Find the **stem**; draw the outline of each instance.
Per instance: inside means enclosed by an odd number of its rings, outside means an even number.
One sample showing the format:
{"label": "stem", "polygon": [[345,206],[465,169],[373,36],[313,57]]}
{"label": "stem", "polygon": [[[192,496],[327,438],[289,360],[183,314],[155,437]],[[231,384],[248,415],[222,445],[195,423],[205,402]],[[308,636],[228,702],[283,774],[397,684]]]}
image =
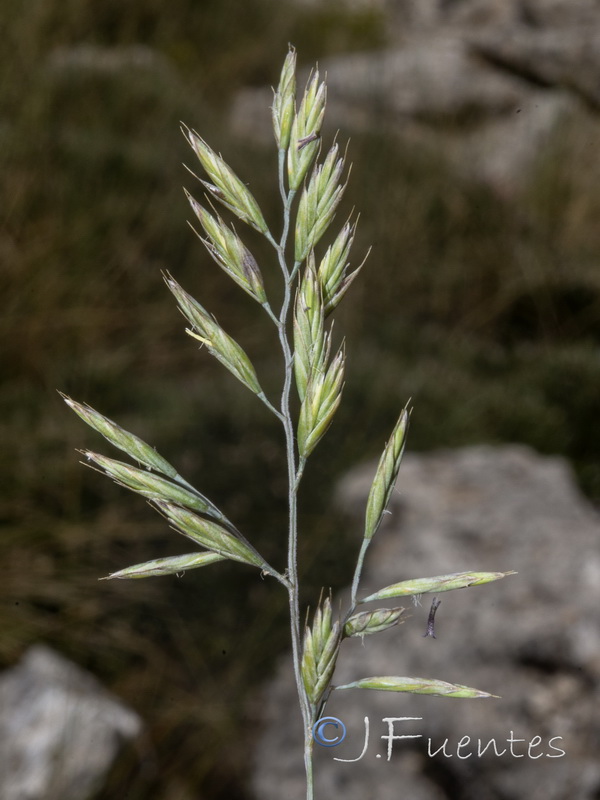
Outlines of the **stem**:
{"label": "stem", "polygon": [[304,759],[307,787],[306,800],[313,800],[314,787],[313,780],[313,741],[310,729],[305,737],[304,752]]}
{"label": "stem", "polygon": [[[300,626],[300,613],[297,550],[298,533],[297,522],[297,498],[300,481],[304,467],[305,459],[301,459],[297,465],[294,423],[290,411],[290,398],[293,376],[293,354],[288,337],[287,329],[292,295],[292,279],[284,256],[290,228],[291,208],[295,194],[295,190],[285,191],[285,150],[279,150],[279,185],[284,207],[283,228],[280,241],[276,242],[269,233],[267,237],[276,250],[280,267],[284,278],[284,295],[279,318],[271,315],[277,327],[284,360],[284,380],[281,397],[280,411],[277,415],[282,421],[285,435],[288,476],[288,558],[287,573],[290,620],[294,673],[302,718],[304,735],[304,759],[307,787],[306,800],[313,800],[312,740],[312,713],[301,674],[302,640]],[[294,275],[299,265],[294,264]]]}
{"label": "stem", "polygon": [[264,306],[263,306],[267,312],[269,316],[276,326],[278,325],[279,321],[278,317],[277,317],[268,304],[264,304]]}
{"label": "stem", "polygon": [[298,489],[304,470],[306,463],[306,457],[301,457],[299,460],[298,469],[296,475],[295,488]]}
{"label": "stem", "polygon": [[278,165],[279,187],[280,192],[283,203],[286,204],[287,196],[284,177],[285,173],[285,169],[286,149],[279,149],[278,154]]}
{"label": "stem", "polygon": [[273,406],[266,396],[262,393],[258,395],[258,396],[268,409],[283,422],[283,416],[279,410]]}
{"label": "stem", "polygon": [[357,594],[365,556],[368,547],[370,543],[370,539],[364,538],[361,547],[358,557],[352,584],[351,599],[351,608],[348,614],[352,614],[357,604]]}

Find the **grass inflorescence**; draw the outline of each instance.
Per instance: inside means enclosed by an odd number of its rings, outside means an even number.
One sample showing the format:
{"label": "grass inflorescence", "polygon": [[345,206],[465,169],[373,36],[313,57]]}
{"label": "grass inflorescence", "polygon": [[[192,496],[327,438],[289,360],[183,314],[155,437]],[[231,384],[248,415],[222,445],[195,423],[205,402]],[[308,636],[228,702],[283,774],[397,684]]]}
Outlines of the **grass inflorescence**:
{"label": "grass inflorescence", "polygon": [[[120,485],[144,497],[175,531],[196,545],[194,552],[154,558],[110,573],[108,579],[137,579],[182,574],[202,568],[218,569],[222,561],[237,562],[277,581],[287,595],[293,666],[303,730],[307,800],[314,798],[313,731],[333,691],[355,688],[469,698],[492,698],[491,693],[441,680],[394,676],[371,676],[337,687],[332,682],[345,637],[372,635],[398,625],[404,608],[357,610],[357,605],[404,595],[448,591],[498,580],[513,572],[469,572],[400,581],[367,597],[359,597],[364,560],[385,514],[398,475],[408,433],[410,414],[408,404],[403,408],[382,452],[366,505],[363,540],[356,558],[350,603],[343,613],[334,616],[330,597],[321,593],[311,621],[302,625],[301,602],[299,491],[308,463],[325,438],[342,400],[347,363],[344,342],[335,345],[331,316],[357,278],[365,260],[357,267],[350,267],[350,251],[357,224],[351,216],[336,232],[336,212],[347,187],[349,170],[335,140],[328,148],[321,135],[328,90],[317,68],[312,71],[303,90],[297,90],[295,49],[289,49],[274,96],[272,114],[278,169],[275,191],[279,193],[280,211],[278,223],[268,222],[255,195],[224,158],[195,131],[184,126],[184,135],[201,165],[203,201],[186,192],[193,212],[202,229],[201,238],[214,261],[261,309],[272,326],[282,365],[278,389],[264,390],[258,368],[245,348],[169,273],[164,280],[185,320],[186,332],[242,384],[280,425],[285,456],[287,524],[270,535],[287,542],[284,566],[273,561],[231,521],[227,514],[146,441],[88,405],[63,395],[66,404],[85,422],[131,460],[130,464],[83,450],[86,461]],[[271,267],[255,257],[234,224],[221,218],[217,205],[244,230],[246,225],[265,240],[272,251]],[[279,275],[280,291],[272,300],[262,273],[268,269]],[[329,247],[322,241],[333,232]]]}

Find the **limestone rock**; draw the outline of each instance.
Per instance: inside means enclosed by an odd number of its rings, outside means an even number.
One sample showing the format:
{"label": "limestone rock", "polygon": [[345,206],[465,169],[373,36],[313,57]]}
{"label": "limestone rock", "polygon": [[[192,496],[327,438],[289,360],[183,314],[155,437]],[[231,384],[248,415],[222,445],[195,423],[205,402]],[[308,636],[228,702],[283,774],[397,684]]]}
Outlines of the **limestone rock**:
{"label": "limestone rock", "polygon": [[92,676],[45,646],[37,645],[30,648],[18,665],[0,675],[0,797],[4,800],[86,800],[98,790],[122,745],[141,733],[142,723],[138,716],[105,691]]}
{"label": "limestone rock", "polygon": [[[491,184],[503,194],[512,194],[524,185],[549,137],[566,121],[600,110],[600,4],[594,0],[462,0],[456,3],[439,0],[388,0],[383,9],[389,46],[383,51],[345,54],[320,61],[320,70],[327,75],[328,97],[327,125],[330,131],[382,131],[410,146],[416,143],[443,154],[463,173]],[[250,88],[239,93],[231,110],[231,125],[240,135],[272,140],[266,108],[271,104],[271,91]]]}
{"label": "limestone rock", "polygon": [[542,88],[564,88],[581,97],[593,108],[600,111],[600,15],[595,26],[577,25],[566,31],[559,29],[542,30],[532,29],[487,32],[478,39],[472,39],[472,48],[500,70],[518,76]]}

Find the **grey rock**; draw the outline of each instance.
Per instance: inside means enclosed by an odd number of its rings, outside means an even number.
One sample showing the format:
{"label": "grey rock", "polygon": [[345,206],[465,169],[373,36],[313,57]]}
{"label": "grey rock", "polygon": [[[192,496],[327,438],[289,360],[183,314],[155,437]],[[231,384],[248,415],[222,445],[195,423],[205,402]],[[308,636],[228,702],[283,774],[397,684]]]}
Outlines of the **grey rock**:
{"label": "grey rock", "polygon": [[590,25],[596,21],[599,9],[596,0],[387,0],[386,11],[391,21],[397,25],[401,33],[410,30],[451,25],[467,25],[476,27],[493,26],[553,27],[561,28],[582,24]]}
{"label": "grey rock", "polygon": [[120,76],[134,70],[141,70],[156,74],[160,74],[170,79],[175,79],[176,73],[167,59],[155,50],[143,45],[137,45],[117,47],[105,47],[89,44],[66,47],[59,47],[52,51],[46,60],[45,70],[54,76],[70,78],[72,74],[85,75],[113,75]]}
{"label": "grey rock", "polygon": [[574,26],[597,26],[600,9],[597,0],[520,0],[520,16],[522,21],[532,27],[539,27],[568,28]]}
{"label": "grey rock", "polygon": [[321,8],[329,6],[338,11],[341,9],[348,12],[352,13],[368,11],[371,12],[385,10],[388,0],[291,0],[292,4],[308,8],[313,8],[317,7]]}
{"label": "grey rock", "polygon": [[462,37],[454,33],[445,31],[416,36],[399,48],[376,53],[342,56],[323,62],[323,70],[327,76],[329,107],[335,115],[337,102],[351,107],[355,104],[365,108],[369,117],[382,109],[396,118],[409,117],[441,121],[466,114],[496,114],[514,108],[523,98],[521,83],[510,75],[506,75],[489,68],[475,69]]}
{"label": "grey rock", "polygon": [[97,792],[123,744],[139,735],[143,726],[139,716],[108,694],[92,676],[45,646],[35,645],[28,650],[20,663],[0,675],[0,797],[4,800],[85,800]]}
{"label": "grey rock", "polygon": [[[548,139],[565,123],[600,107],[600,4],[594,0],[425,0],[388,0],[382,12],[387,20],[388,46],[384,51],[347,54],[324,60],[319,65],[329,84],[327,122],[331,131],[383,131],[407,145],[419,144],[445,156],[460,172],[489,183],[503,194],[513,194],[526,184]],[[272,139],[266,108],[271,104],[271,92],[253,89],[241,91],[233,103],[230,124],[243,137],[255,137],[266,141]]]}
{"label": "grey rock", "polygon": [[580,24],[573,26],[566,31],[560,28],[547,30],[529,29],[487,32],[479,38],[472,39],[471,44],[474,50],[501,70],[513,74],[544,88],[564,88],[581,97],[593,108],[600,109],[600,14],[594,26]]}
{"label": "grey rock", "polygon": [[521,0],[464,0],[460,2],[449,2],[442,0],[388,0],[387,12],[393,27],[390,33],[402,36],[408,31],[430,28],[437,28],[451,24],[486,25],[496,25],[518,22],[521,16]]}
{"label": "grey rock", "polygon": [[[333,682],[338,685],[369,676],[390,675],[436,678],[489,691],[500,699],[463,700],[356,690],[334,692],[325,711],[347,725],[347,738],[338,748],[316,748],[316,796],[388,800],[402,796],[427,800],[520,800],[527,798],[594,800],[600,788],[600,765],[596,757],[600,740],[600,630],[597,610],[600,605],[600,516],[579,492],[565,460],[538,456],[526,447],[483,447],[405,457],[387,521],[373,542],[361,591],[362,596],[399,580],[469,570],[518,570],[518,574],[485,586],[440,594],[435,639],[424,637],[431,595],[409,609],[410,618],[401,626],[381,634],[345,642]],[[289,663],[284,663],[265,695],[266,722],[257,748],[256,794],[265,800],[302,797],[301,738]],[[375,465],[355,470],[341,482],[337,499],[359,526]],[[393,741],[391,761],[386,760],[388,717],[413,717],[417,719],[393,723],[394,734],[422,737]],[[369,719],[370,742],[362,759],[348,763],[333,760],[359,758],[365,741],[365,716]],[[398,598],[389,605],[411,605],[409,598]],[[477,754],[493,739],[485,754]]]}
{"label": "grey rock", "polygon": [[[330,126],[367,130],[380,121],[405,125],[412,119],[433,122],[439,122],[467,114],[494,115],[513,109],[525,100],[527,87],[511,75],[503,74],[486,65],[477,71],[460,35],[445,32],[416,35],[400,47],[372,53],[356,53],[323,60],[319,65],[322,74],[326,76],[328,91],[327,115]],[[253,131],[262,137],[270,131],[268,118],[259,131],[256,127],[259,116],[264,119],[264,101],[272,96],[269,90],[252,89],[241,92],[234,103],[232,118],[235,129]],[[302,87],[306,78],[304,74],[298,83]]]}

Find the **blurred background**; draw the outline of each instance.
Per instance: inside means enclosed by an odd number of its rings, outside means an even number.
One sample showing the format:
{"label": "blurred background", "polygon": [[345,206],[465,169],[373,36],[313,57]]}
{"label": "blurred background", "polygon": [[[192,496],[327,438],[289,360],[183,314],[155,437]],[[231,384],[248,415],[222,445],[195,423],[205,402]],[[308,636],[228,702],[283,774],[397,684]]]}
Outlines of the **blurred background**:
{"label": "blurred background", "polygon": [[[326,585],[338,590],[349,583],[358,537],[331,509],[331,489],[348,465],[377,457],[401,407],[411,398],[414,409],[409,445],[414,450],[516,441],[569,458],[588,497],[600,501],[598,382],[600,323],[600,170],[597,84],[589,78],[591,51],[582,45],[598,3],[502,2],[306,2],[255,0],[92,1],[88,0],[3,0],[0,94],[2,348],[0,358],[2,629],[0,667],[10,667],[32,642],[45,642],[89,670],[142,716],[148,728],[142,745],[117,762],[99,798],[247,799],[254,733],[261,717],[260,690],[288,645],[286,598],[274,583],[237,564],[218,565],[183,577],[99,584],[97,578],[135,562],[186,551],[186,545],[142,501],[81,466],[76,447],[116,454],[64,406],[57,389],[91,405],[150,443],[231,517],[272,563],[282,565],[285,551],[285,470],[280,429],[261,405],[190,340],[160,273],[168,269],[250,353],[267,391],[275,392],[282,370],[271,326],[254,303],[219,271],[187,224],[190,214],[182,184],[201,198],[201,187],[182,165],[197,168],[179,129],[180,120],[198,131],[248,183],[274,229],[278,229],[275,149],[263,131],[288,42],[296,45],[301,71],[318,61],[328,75],[330,107],[325,143],[336,134],[354,166],[338,224],[354,209],[361,213],[352,262],[370,258],[336,315],[336,334],[346,340],[347,370],[343,405],[307,471],[303,493],[301,565],[307,603]],[[277,267],[259,238],[248,235],[248,242],[276,294]]]}

